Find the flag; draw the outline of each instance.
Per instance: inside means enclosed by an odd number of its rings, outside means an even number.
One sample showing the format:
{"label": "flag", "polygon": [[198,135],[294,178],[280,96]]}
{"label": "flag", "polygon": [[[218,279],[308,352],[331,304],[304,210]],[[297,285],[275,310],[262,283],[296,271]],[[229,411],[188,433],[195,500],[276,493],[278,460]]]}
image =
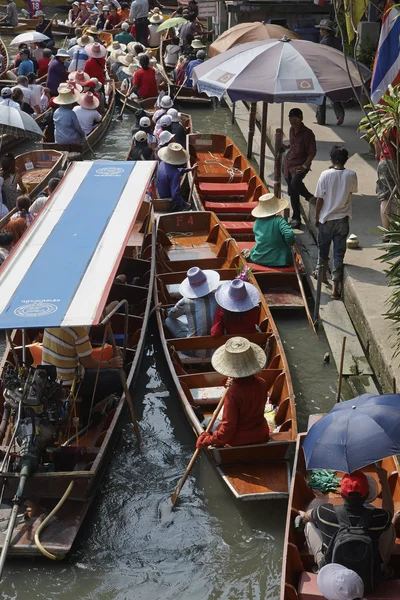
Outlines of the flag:
{"label": "flag", "polygon": [[345,0],[344,6],[345,12],[346,22],[346,26],[348,37],[349,42],[352,42],[355,36],[353,27],[357,29],[358,24],[363,16],[367,9],[369,4],[369,0]]}
{"label": "flag", "polygon": [[375,61],[371,86],[371,97],[374,104],[378,103],[387,90],[389,85],[395,85],[400,83],[400,50],[399,46],[400,32],[400,12],[393,6],[391,2],[387,2],[385,8],[380,36]]}

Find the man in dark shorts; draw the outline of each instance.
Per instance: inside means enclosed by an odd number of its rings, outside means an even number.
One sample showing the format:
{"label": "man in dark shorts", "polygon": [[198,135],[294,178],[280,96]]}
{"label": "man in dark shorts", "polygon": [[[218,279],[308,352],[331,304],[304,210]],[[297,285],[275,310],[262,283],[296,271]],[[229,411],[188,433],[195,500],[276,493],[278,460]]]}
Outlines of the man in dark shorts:
{"label": "man in dark shorts", "polygon": [[[306,523],[305,532],[309,552],[314,555],[317,565],[320,569],[324,563],[324,555],[328,548],[331,539],[339,529],[338,519],[331,503],[325,503],[305,513],[300,510],[300,515]],[[396,535],[392,520],[394,512],[394,506],[388,483],[386,470],[377,467],[377,473],[382,489],[382,509],[372,508],[373,514],[368,531],[372,540],[377,541],[382,564],[382,571],[386,566],[389,560],[395,543]],[[369,490],[369,483],[365,474],[360,471],[344,476],[341,483],[341,494],[347,514],[352,525],[356,526],[365,510],[364,503],[368,500]]]}

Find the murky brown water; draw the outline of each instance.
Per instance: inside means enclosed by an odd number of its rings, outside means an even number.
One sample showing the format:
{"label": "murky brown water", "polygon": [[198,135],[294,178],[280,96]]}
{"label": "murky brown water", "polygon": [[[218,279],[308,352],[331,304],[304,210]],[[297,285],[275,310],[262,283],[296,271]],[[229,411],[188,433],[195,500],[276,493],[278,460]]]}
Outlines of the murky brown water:
{"label": "murky brown water", "polygon": [[[132,426],[127,424],[97,497],[70,557],[64,562],[56,563],[46,560],[8,561],[0,588],[1,599],[25,600],[36,598],[51,600],[90,599],[97,600],[276,600],[279,593],[283,533],[286,514],[286,503],[281,501],[242,503],[234,500],[204,456],[200,459],[182,492],[178,508],[172,513],[168,508],[168,499],[194,450],[194,437],[186,422],[165,363],[153,324],[149,333],[139,381],[134,391],[136,408],[143,432],[143,450],[137,454]],[[277,322],[288,358],[294,384],[300,430],[305,430],[309,413],[328,410],[334,404],[337,375],[334,366],[323,363],[323,357],[328,348],[325,338],[317,342],[302,313],[293,316],[286,312],[277,315]],[[224,107],[192,110],[194,130],[226,133],[243,147],[243,140],[236,126],[231,125],[230,114]],[[122,123],[114,122],[106,138],[96,149],[96,157],[123,160],[129,145],[133,117],[128,112]],[[18,153],[25,150],[20,145]]]}

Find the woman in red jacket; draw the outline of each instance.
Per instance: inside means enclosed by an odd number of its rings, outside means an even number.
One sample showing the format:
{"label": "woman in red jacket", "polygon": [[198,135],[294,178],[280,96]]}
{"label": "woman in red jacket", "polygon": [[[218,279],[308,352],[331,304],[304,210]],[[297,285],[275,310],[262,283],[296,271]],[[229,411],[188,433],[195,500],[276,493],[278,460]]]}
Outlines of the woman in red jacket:
{"label": "woman in red jacket", "polygon": [[[264,350],[257,345],[241,337],[229,338],[226,344],[217,350],[212,357],[212,364],[215,370],[223,375],[233,379],[226,394],[223,410],[222,421],[217,420],[212,433],[203,432],[199,437],[196,444],[196,448],[204,448],[210,445],[221,446],[226,445],[235,446],[267,442],[269,438],[269,427],[264,415],[265,405],[268,398],[266,381],[254,375],[265,367],[266,359]],[[207,426],[207,418],[202,424]]]}
{"label": "woman in red jacket", "polygon": [[255,332],[259,319],[260,312],[259,307],[260,297],[258,289],[250,283],[239,279],[223,283],[217,290],[215,296],[218,306],[214,316],[213,324],[211,330],[211,334],[214,338],[218,338],[226,333],[242,335]]}
{"label": "woman in red jacket", "polygon": [[90,78],[97,78],[102,85],[106,84],[105,83],[105,70],[106,62],[105,57],[107,52],[105,47],[99,43],[95,42],[89,44],[85,46],[85,51],[89,58],[85,63],[84,72],[88,74]]}

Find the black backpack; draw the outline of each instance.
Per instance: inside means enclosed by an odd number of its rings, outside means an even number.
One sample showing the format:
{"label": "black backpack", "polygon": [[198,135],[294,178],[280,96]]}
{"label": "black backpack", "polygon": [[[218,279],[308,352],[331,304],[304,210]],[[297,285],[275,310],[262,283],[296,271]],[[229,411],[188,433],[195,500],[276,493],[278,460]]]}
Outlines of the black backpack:
{"label": "black backpack", "polygon": [[365,509],[356,525],[352,525],[346,510],[344,506],[334,506],[335,511],[339,525],[339,529],[332,537],[324,557],[325,564],[336,563],[354,571],[363,579],[365,595],[366,594],[375,590],[381,579],[381,560],[378,548],[378,543],[373,540],[368,532],[373,516],[373,509]]}

